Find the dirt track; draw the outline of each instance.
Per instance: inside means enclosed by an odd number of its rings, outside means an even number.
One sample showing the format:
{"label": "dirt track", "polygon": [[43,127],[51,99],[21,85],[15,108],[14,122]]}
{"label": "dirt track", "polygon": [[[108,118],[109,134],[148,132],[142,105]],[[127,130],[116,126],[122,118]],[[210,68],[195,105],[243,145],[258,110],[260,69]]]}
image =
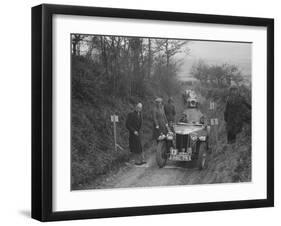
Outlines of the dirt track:
{"label": "dirt track", "polygon": [[207,169],[200,171],[194,166],[194,162],[182,162],[168,161],[166,166],[163,168],[158,168],[156,161],[154,148],[151,148],[147,154],[149,153],[146,159],[147,164],[142,166],[135,166],[132,161],[131,161],[124,166],[119,169],[108,174],[84,188],[86,189],[101,188],[116,188],[139,187],[161,186],[176,185],[201,184],[212,183],[214,180],[214,175]]}

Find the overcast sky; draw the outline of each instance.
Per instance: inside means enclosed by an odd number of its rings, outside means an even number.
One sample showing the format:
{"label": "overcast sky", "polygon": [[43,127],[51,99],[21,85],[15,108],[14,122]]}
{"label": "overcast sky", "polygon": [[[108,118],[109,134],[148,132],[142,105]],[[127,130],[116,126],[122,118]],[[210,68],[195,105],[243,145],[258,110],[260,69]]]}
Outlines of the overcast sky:
{"label": "overcast sky", "polygon": [[217,64],[228,63],[237,65],[243,73],[247,74],[251,74],[251,60],[252,50],[251,45],[253,44],[247,43],[221,42],[204,41],[190,41],[186,46],[191,50],[189,55],[183,55],[183,65],[180,72],[179,76],[190,76],[189,72],[191,67],[195,63],[200,59],[204,60],[207,64]]}

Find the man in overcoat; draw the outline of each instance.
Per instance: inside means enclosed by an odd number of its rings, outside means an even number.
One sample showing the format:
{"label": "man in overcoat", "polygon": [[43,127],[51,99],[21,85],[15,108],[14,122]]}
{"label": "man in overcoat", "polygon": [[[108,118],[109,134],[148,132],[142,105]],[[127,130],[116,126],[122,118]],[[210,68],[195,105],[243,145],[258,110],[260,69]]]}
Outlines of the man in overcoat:
{"label": "man in overcoat", "polygon": [[175,121],[176,112],[175,107],[173,103],[173,100],[171,96],[168,100],[168,102],[164,107],[165,114],[169,125],[172,125]]}
{"label": "man in overcoat", "polygon": [[142,124],[142,104],[138,103],[135,108],[135,110],[131,112],[127,115],[126,124],[126,128],[128,129],[129,133],[129,146],[130,150],[133,154],[135,159],[135,164],[137,165],[141,165],[145,163],[144,159],[143,158],[143,152],[142,148],[140,132]]}
{"label": "man in overcoat", "polygon": [[236,142],[236,138],[237,134],[241,132],[243,127],[243,123],[245,122],[249,122],[251,117],[251,105],[246,102],[244,98],[240,95],[239,94],[239,90],[237,86],[231,86],[230,89],[230,94],[227,100],[227,101],[224,114],[224,119],[226,123],[227,139],[228,144],[232,144]]}
{"label": "man in overcoat", "polygon": [[168,124],[163,105],[163,101],[162,98],[156,98],[155,101],[155,107],[154,107],[152,112],[153,120],[153,137],[157,142],[158,140],[158,138],[162,133],[165,134],[167,133],[169,129]]}

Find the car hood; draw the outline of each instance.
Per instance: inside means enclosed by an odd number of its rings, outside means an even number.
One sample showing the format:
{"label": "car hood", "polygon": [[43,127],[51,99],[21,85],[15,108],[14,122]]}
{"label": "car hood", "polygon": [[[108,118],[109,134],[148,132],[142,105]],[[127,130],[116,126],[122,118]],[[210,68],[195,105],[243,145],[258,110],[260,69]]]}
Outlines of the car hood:
{"label": "car hood", "polygon": [[199,133],[205,129],[205,126],[203,125],[199,125],[187,124],[181,123],[183,124],[178,124],[174,125],[174,130],[176,134],[182,134],[184,135],[194,133]]}

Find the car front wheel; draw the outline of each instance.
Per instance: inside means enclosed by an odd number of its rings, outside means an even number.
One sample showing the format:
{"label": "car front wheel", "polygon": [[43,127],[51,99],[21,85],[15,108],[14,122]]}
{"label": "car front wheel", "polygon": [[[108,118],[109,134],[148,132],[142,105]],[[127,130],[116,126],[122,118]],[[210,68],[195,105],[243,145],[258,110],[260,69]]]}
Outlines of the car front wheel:
{"label": "car front wheel", "polygon": [[156,156],[156,160],[157,164],[159,167],[160,168],[164,167],[166,163],[167,159],[166,151],[167,147],[166,142],[164,141],[160,141],[160,143],[159,141],[157,145]]}
{"label": "car front wheel", "polygon": [[206,142],[203,142],[199,144],[199,150],[197,164],[197,168],[200,170],[205,169],[207,166],[207,161],[206,163],[207,155],[207,146]]}

